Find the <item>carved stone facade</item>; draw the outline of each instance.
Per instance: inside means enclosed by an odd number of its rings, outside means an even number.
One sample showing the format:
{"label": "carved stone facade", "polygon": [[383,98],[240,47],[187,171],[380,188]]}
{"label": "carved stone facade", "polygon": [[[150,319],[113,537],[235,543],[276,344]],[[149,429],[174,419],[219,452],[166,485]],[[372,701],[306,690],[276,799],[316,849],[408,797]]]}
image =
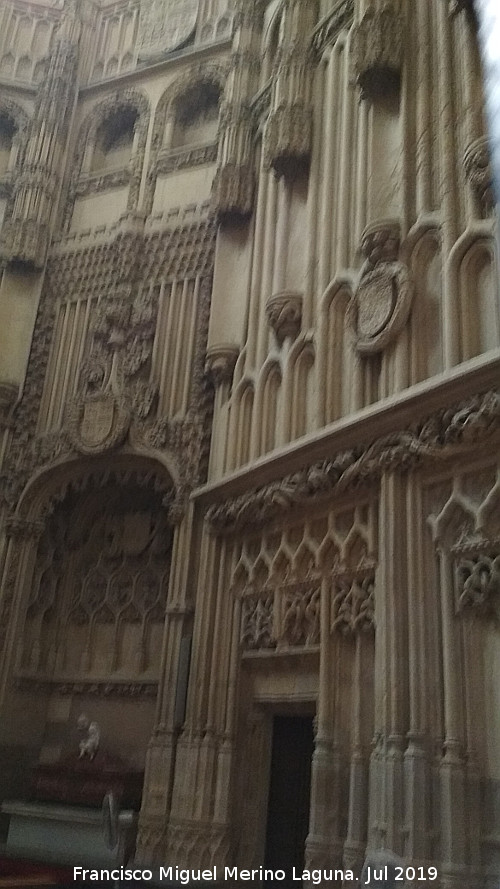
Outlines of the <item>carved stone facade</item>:
{"label": "carved stone facade", "polygon": [[[495,889],[500,878],[500,728],[497,716],[500,654],[500,324],[494,205],[475,23],[469,2],[381,0],[95,0],[8,0],[0,10],[0,739],[0,799],[25,797],[23,777],[38,763],[58,763],[65,754],[72,724],[83,711],[100,725],[100,746],[145,775],[134,860],[183,867],[350,869],[356,877],[382,853],[428,875],[439,889]],[[297,778],[292,805],[279,781],[283,762]],[[293,849],[278,839],[294,835]]]}

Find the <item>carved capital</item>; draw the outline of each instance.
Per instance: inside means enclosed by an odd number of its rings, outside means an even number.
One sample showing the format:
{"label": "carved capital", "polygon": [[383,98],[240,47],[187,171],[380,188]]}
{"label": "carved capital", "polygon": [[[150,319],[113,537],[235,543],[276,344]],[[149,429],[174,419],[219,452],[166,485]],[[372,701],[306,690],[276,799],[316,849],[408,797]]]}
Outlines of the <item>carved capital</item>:
{"label": "carved capital", "polygon": [[355,77],[364,97],[372,97],[392,89],[399,84],[403,55],[403,20],[399,11],[393,2],[387,2],[380,8],[370,6],[354,31],[352,47]]}
{"label": "carved capital", "polygon": [[266,307],[266,313],[268,321],[274,332],[279,343],[282,344],[287,337],[294,339],[298,334],[300,330],[302,317],[302,294],[291,291],[284,291],[269,298]]}
{"label": "carved capital", "polygon": [[467,149],[464,155],[464,167],[469,182],[481,205],[484,212],[487,213],[493,209],[495,199],[494,194],[493,172],[491,163],[490,140],[485,136],[474,141]]}
{"label": "carved capital", "polygon": [[239,347],[234,344],[218,344],[210,347],[207,352],[205,369],[212,379],[216,387],[220,386],[224,383],[231,383],[234,370],[239,354]]}

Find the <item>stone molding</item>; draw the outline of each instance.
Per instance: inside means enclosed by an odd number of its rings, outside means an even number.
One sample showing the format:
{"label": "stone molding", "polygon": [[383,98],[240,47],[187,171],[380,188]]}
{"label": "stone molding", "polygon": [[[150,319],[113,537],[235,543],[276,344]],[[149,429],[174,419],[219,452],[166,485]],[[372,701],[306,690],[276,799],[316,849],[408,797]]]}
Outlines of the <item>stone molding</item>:
{"label": "stone molding", "polygon": [[207,508],[206,519],[214,533],[238,532],[249,526],[261,526],[285,515],[292,510],[323,498],[330,497],[378,480],[385,471],[394,470],[405,471],[429,460],[442,461],[468,451],[475,443],[488,439],[500,429],[500,392],[493,390],[444,410],[406,429],[378,439],[368,446],[355,448],[342,452],[332,459],[315,464],[255,491]]}
{"label": "stone molding", "polygon": [[62,696],[81,696],[97,698],[125,698],[133,700],[156,698],[158,689],[158,680],[149,681],[105,680],[97,680],[92,679],[73,681],[41,679],[20,675],[15,676],[14,683],[16,688],[31,693],[36,692],[56,694]]}
{"label": "stone molding", "polygon": [[295,339],[300,331],[302,319],[302,308],[303,298],[302,294],[294,291],[283,291],[270,297],[266,304],[266,314],[268,322],[275,334],[277,341],[281,346],[287,337]]}

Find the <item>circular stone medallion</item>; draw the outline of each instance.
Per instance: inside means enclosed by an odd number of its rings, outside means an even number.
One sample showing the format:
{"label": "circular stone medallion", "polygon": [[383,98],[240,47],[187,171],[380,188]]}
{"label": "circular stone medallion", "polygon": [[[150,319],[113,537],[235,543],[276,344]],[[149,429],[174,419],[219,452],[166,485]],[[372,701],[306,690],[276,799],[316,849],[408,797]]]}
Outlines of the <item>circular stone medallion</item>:
{"label": "circular stone medallion", "polygon": [[357,293],[358,305],[358,326],[359,334],[364,338],[376,337],[388,324],[394,310],[396,299],[393,273],[386,268],[382,267],[368,274],[361,283]]}
{"label": "circular stone medallion", "polygon": [[177,48],[189,38],[196,25],[199,4],[199,0],[142,0],[141,4],[138,49],[139,58],[146,60],[173,50]]}

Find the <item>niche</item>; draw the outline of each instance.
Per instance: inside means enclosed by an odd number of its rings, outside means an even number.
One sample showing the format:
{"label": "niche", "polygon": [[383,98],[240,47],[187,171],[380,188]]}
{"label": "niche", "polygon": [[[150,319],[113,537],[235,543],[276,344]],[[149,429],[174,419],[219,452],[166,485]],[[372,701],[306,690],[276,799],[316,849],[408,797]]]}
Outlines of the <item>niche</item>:
{"label": "niche", "polygon": [[197,84],[181,95],[175,102],[175,120],[171,147],[176,148],[199,143],[215,142],[217,137],[220,95],[220,88],[215,83],[203,82]]}
{"label": "niche", "polygon": [[126,167],[132,156],[134,142],[135,128],[138,116],[137,110],[131,107],[118,110],[107,117],[98,128],[91,167],[92,172],[104,172],[108,170],[119,169]]}

